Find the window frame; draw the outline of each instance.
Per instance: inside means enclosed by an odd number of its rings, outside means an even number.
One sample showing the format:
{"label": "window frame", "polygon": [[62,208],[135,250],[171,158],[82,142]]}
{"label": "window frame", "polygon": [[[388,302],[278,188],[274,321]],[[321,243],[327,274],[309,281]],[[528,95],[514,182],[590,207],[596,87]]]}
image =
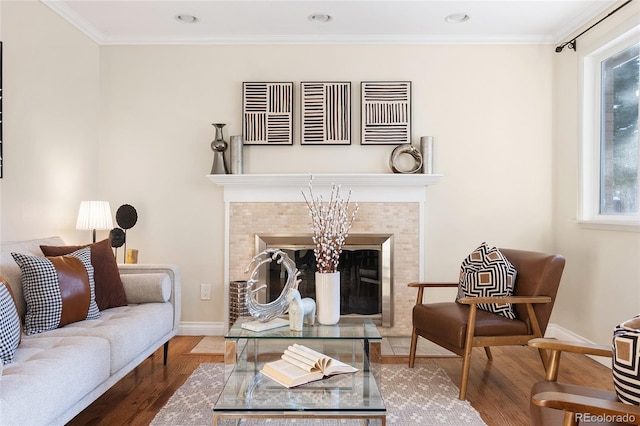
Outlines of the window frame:
{"label": "window frame", "polygon": [[[600,213],[601,153],[601,117],[602,61],[638,43],[640,36],[640,25],[635,25],[630,29],[603,39],[589,51],[582,54],[580,60],[582,81],[581,100],[581,190],[578,216],[580,225],[587,228],[636,231],[640,233],[640,213],[634,214],[609,215]],[[639,185],[638,201],[640,204],[640,185]]]}

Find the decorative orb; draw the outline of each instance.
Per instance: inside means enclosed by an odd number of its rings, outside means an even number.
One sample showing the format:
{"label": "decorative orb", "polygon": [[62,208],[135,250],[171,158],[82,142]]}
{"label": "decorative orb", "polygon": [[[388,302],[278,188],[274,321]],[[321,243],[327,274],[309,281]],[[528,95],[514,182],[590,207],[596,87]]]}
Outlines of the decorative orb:
{"label": "decorative orb", "polygon": [[130,229],[136,224],[138,217],[136,209],[132,206],[128,204],[124,204],[117,209],[116,216],[116,220],[119,226],[124,229]]}
{"label": "decorative orb", "polygon": [[111,241],[111,246],[115,248],[118,248],[124,245],[126,236],[124,231],[120,228],[115,228],[110,231],[109,236],[109,237]]}

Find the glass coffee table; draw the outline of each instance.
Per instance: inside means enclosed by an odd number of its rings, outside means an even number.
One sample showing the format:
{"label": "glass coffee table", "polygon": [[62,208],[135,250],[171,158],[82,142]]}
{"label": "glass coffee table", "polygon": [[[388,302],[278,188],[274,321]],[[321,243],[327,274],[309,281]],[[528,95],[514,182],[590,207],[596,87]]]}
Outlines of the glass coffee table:
{"label": "glass coffee table", "polygon": [[[242,328],[240,324],[253,318],[241,318],[234,324],[225,338],[229,344],[226,356],[234,355],[229,348],[238,343],[242,346],[234,366],[213,409],[213,425],[218,425],[227,420],[263,418],[320,418],[365,419],[371,424],[386,425],[386,408],[376,379],[379,379],[377,364],[370,361],[371,355],[377,353],[382,338],[373,322],[367,319],[342,319],[334,326],[317,325],[304,327],[303,331],[292,331],[286,326],[260,332],[254,332]],[[264,376],[260,371],[264,363],[278,359],[284,350],[293,343],[299,343],[359,368],[357,373],[337,375],[293,388],[287,388]]]}

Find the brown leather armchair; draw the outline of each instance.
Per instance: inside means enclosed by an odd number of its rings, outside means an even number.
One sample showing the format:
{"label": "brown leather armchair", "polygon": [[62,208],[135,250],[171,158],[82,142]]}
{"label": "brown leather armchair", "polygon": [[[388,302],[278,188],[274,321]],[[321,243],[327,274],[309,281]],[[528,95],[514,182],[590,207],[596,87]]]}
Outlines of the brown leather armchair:
{"label": "brown leather armchair", "polygon": [[607,390],[557,382],[562,351],[588,355],[612,357],[612,346],[593,345],[541,338],[531,340],[528,345],[542,350],[550,351],[550,357],[546,372],[545,380],[534,384],[531,391],[530,416],[532,426],[577,425],[581,420],[590,425],[607,425],[640,424],[640,407],[619,402],[615,392]]}
{"label": "brown leather armchair", "polygon": [[[414,366],[417,341],[419,335],[463,357],[459,398],[465,400],[471,362],[472,348],[477,347],[484,347],[488,360],[492,360],[490,346],[525,345],[530,339],[543,336],[549,320],[566,260],[562,256],[528,251],[509,249],[499,249],[517,270],[513,297],[489,298],[463,298],[456,302],[424,304],[423,299],[424,289],[432,287],[457,287],[459,283],[410,283],[408,287],[414,287],[418,289],[416,304],[413,309],[413,325],[409,361],[409,368]],[[502,303],[513,303],[517,319],[511,319],[476,308],[478,303]],[[545,366],[546,358],[544,351],[539,352]]]}

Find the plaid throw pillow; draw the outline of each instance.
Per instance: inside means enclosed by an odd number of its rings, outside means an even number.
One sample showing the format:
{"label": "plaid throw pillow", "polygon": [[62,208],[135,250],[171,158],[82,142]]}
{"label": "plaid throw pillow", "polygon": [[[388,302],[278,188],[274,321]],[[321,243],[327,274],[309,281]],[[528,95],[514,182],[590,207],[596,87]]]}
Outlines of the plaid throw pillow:
{"label": "plaid throw pillow", "polygon": [[14,259],[21,269],[24,298],[27,306],[25,317],[25,331],[27,335],[35,334],[60,327],[70,323],[87,319],[98,319],[100,315],[95,299],[94,271],[91,263],[90,248],[86,247],[65,256],[47,257],[33,256],[16,253],[11,253]]}
{"label": "plaid throw pillow", "polygon": [[[513,295],[514,286],[517,272],[515,268],[497,248],[489,246],[484,242],[462,262],[459,279],[458,296],[456,300],[463,297],[503,297]],[[512,319],[516,318],[511,304],[478,304],[478,308],[490,312]]]}
{"label": "plaid throw pillow", "polygon": [[4,278],[0,275],[0,365],[7,364],[13,361],[15,353],[20,341],[21,333],[21,326],[15,303],[11,289],[6,282]]}

